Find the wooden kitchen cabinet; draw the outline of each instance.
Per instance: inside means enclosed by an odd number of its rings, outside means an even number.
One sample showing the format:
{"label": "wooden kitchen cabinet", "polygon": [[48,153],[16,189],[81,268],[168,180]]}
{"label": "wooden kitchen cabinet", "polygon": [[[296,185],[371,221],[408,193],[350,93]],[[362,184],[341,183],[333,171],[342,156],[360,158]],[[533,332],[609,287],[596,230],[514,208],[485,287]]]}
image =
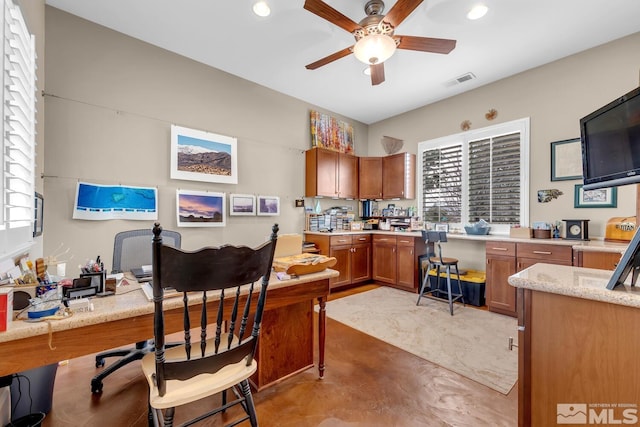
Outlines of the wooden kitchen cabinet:
{"label": "wooden kitchen cabinet", "polygon": [[371,266],[372,262],[371,251],[371,236],[367,234],[341,235],[321,235],[305,234],[305,241],[313,242],[320,251],[320,254],[337,258],[337,264],[331,268],[340,272],[338,277],[330,278],[330,285],[331,289],[363,282],[371,280]]}
{"label": "wooden kitchen cabinet", "polygon": [[581,267],[610,270],[614,271],[621,258],[622,254],[616,252],[594,251],[576,251],[576,254],[574,258],[574,265]]}
{"label": "wooden kitchen cabinet", "polygon": [[382,157],[359,157],[359,199],[383,199],[382,186]]}
{"label": "wooden kitchen cabinet", "polygon": [[391,199],[395,198],[406,199],[415,199],[415,170],[416,158],[415,154],[405,153],[399,153],[382,158],[382,167],[383,171],[382,176],[382,191],[384,199]]}
{"label": "wooden kitchen cabinet", "polygon": [[[637,404],[640,400],[640,390],[637,380],[637,350],[640,345],[640,334],[634,333],[632,325],[640,323],[640,310],[632,307],[527,289],[518,288],[518,425],[522,427],[558,425],[558,414],[570,414],[568,404],[580,404],[586,415],[580,425],[605,424],[636,424]],[[628,408],[632,410],[627,414],[623,411]],[[566,286],[578,286],[577,282]]]}
{"label": "wooden kitchen cabinet", "polygon": [[419,267],[418,256],[426,253],[426,246],[423,239],[411,236],[373,235],[373,280],[396,287],[414,292],[418,289],[419,273]]}
{"label": "wooden kitchen cabinet", "polygon": [[358,157],[325,149],[316,148],[305,151],[305,197],[326,197],[352,199],[358,197]]}
{"label": "wooden kitchen cabinet", "polygon": [[518,243],[498,241],[488,241],[486,245],[486,262],[487,266],[486,291],[486,297],[489,310],[514,317],[517,317],[517,301],[516,290],[508,284],[508,277],[537,263],[543,263],[565,265],[573,265],[573,254],[571,246],[554,244],[538,243]]}
{"label": "wooden kitchen cabinet", "polygon": [[516,244],[511,242],[493,241],[489,241],[485,243],[486,255],[486,279],[485,294],[487,305],[490,311],[492,311],[516,317],[516,290],[507,283],[508,277],[516,273]]}
{"label": "wooden kitchen cabinet", "polygon": [[359,199],[415,199],[415,171],[416,155],[408,153],[400,153],[384,157],[359,157]]}

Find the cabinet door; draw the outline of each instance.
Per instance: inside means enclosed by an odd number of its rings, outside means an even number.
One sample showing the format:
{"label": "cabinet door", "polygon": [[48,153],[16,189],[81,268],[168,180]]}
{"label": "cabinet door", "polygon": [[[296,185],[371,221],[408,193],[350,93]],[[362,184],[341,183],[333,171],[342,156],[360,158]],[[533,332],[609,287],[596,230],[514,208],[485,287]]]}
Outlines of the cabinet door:
{"label": "cabinet door", "polygon": [[397,246],[397,285],[413,290],[414,290],[415,276],[415,271],[416,258],[413,243],[404,245],[399,242]]}
{"label": "cabinet door", "polygon": [[415,155],[408,153],[399,153],[392,155],[383,157],[383,188],[382,190],[384,199],[398,198],[405,199],[411,199],[415,198]]}
{"label": "cabinet door", "polygon": [[336,257],[337,263],[331,268],[340,272],[339,276],[330,279],[330,288],[351,284],[351,264],[350,260],[351,252],[351,246],[330,246],[330,257]]}
{"label": "cabinet door", "polygon": [[392,242],[376,242],[374,238],[373,249],[373,280],[394,284],[396,283],[396,248],[395,239],[388,238]]}
{"label": "cabinet door", "polygon": [[621,254],[619,253],[605,252],[581,251],[581,258],[580,267],[592,268],[608,270],[615,270],[615,269],[621,258]]}
{"label": "cabinet door", "polygon": [[351,249],[351,283],[357,283],[370,280],[372,276],[371,269],[371,243],[365,243],[363,244],[354,244]]}
{"label": "cabinet door", "polygon": [[382,157],[361,157],[359,160],[359,199],[378,199],[382,198]]}
{"label": "cabinet door", "polygon": [[337,158],[338,162],[337,189],[338,197],[343,198],[358,198],[358,158],[355,156],[344,154],[339,154]]}
{"label": "cabinet door", "polygon": [[338,153],[333,151],[315,148],[305,152],[305,197],[323,196],[328,197],[337,197],[337,177]]}
{"label": "cabinet door", "polygon": [[508,277],[516,273],[516,258],[509,256],[499,256],[487,254],[486,263],[487,263],[486,280],[486,297],[489,310],[516,317],[516,289],[508,284]]}

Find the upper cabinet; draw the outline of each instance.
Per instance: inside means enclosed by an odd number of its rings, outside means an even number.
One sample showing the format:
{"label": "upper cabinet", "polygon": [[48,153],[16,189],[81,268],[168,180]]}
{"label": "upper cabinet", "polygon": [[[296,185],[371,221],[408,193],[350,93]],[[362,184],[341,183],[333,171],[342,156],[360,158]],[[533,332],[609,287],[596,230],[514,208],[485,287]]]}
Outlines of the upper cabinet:
{"label": "upper cabinet", "polygon": [[408,153],[399,153],[384,157],[363,157],[359,158],[360,169],[359,180],[359,199],[415,199],[415,173],[416,155]]}
{"label": "upper cabinet", "polygon": [[358,197],[358,157],[346,154],[319,148],[313,148],[305,152],[305,163],[306,167],[305,172],[305,197],[326,197],[352,199]]}

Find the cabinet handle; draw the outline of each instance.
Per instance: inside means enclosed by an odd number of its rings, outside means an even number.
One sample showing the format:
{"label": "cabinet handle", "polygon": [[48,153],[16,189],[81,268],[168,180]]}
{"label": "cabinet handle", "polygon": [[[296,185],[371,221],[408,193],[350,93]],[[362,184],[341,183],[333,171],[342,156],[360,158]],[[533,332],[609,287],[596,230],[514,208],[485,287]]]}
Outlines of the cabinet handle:
{"label": "cabinet handle", "polygon": [[508,248],[500,247],[493,247],[490,249],[494,250],[501,251],[508,251]]}
{"label": "cabinet handle", "polygon": [[550,251],[540,251],[534,250],[533,253],[536,254],[550,255],[553,253]]}
{"label": "cabinet handle", "polygon": [[357,239],[360,241],[366,241],[367,239],[363,237]]}

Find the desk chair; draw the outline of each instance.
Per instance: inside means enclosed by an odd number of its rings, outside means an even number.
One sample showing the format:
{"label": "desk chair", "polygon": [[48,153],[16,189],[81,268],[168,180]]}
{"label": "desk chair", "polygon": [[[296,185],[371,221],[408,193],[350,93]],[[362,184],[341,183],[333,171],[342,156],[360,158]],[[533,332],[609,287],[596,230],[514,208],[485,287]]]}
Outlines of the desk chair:
{"label": "desk chair", "polygon": [[[449,305],[450,313],[453,317],[453,303],[459,299],[464,303],[464,297],[462,293],[462,285],[460,281],[460,274],[458,268],[458,259],[454,258],[442,257],[441,242],[447,242],[447,233],[440,231],[430,231],[422,230],[422,236],[425,241],[427,248],[434,247],[433,252],[429,248],[427,257],[428,262],[428,266],[423,275],[421,287],[416,305],[419,305],[422,296],[427,296],[432,293],[437,297],[441,294],[446,294]],[[453,293],[451,283],[451,267],[454,267],[458,283],[458,289],[459,293]],[[430,286],[430,290],[425,290],[429,281],[429,273],[433,267],[436,269],[435,282],[435,286]],[[440,276],[441,268],[444,268],[446,272],[446,282],[447,286],[446,291],[440,288]],[[435,246],[437,246],[437,253],[435,253]],[[422,255],[419,260],[423,259]],[[422,269],[422,261],[420,265]]]}
{"label": "desk chair", "polygon": [[[182,251],[163,244],[163,229],[156,222],[153,232],[153,276],[155,352],[145,355],[142,360],[142,370],[149,383],[149,424],[172,426],[176,407],[222,393],[221,406],[195,417],[184,425],[207,418],[238,404],[244,409],[243,418],[227,425],[235,425],[248,419],[253,427],[258,425],[255,408],[248,379],[258,368],[254,358],[277,239],[278,225],[273,226],[269,241],[254,249],[244,246],[207,247],[193,252]],[[164,309],[163,289],[171,287],[184,294],[182,299],[184,344],[165,350]],[[198,330],[200,340],[192,343],[191,328]],[[230,388],[236,399],[227,403],[226,392]]]}
{"label": "desk chair", "polygon": [[[151,245],[153,234],[151,228],[125,231],[117,233],[114,239],[113,266],[112,273],[120,273],[129,271],[133,268],[138,268],[144,265],[151,265],[152,261]],[[100,393],[103,388],[103,379],[118,369],[133,361],[141,359],[145,354],[153,350],[153,341],[142,341],[135,344],[135,348],[113,350],[100,353],[96,355],[96,368],[105,366],[105,357],[121,357],[119,359],[91,379],[91,393]],[[177,248],[181,248],[181,236],[179,232],[164,230],[165,243]]]}

